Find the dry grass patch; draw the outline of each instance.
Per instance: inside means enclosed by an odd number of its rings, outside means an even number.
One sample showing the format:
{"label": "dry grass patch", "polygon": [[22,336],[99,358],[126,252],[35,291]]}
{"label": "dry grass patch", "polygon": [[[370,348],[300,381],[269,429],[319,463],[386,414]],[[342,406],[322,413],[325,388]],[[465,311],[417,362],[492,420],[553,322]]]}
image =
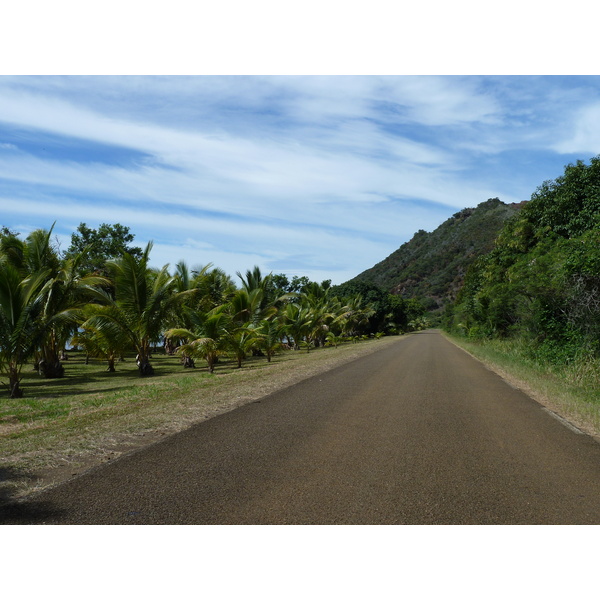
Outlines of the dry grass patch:
{"label": "dry grass patch", "polygon": [[23,386],[25,398],[17,400],[0,399],[0,502],[20,497],[68,479],[124,453],[147,445],[190,426],[377,350],[397,341],[398,337],[387,338],[344,344],[336,348],[324,348],[307,351],[287,351],[275,356],[270,364],[264,357],[249,358],[239,370],[233,361],[222,361],[211,375],[199,362],[196,369],[184,369],[177,358],[156,354],[152,362],[157,375],[146,379],[139,378],[133,359],[117,366],[117,373],[108,374],[100,361],[85,365],[84,357],[74,353],[65,364],[67,378],[56,380],[42,380],[34,372],[24,373]]}

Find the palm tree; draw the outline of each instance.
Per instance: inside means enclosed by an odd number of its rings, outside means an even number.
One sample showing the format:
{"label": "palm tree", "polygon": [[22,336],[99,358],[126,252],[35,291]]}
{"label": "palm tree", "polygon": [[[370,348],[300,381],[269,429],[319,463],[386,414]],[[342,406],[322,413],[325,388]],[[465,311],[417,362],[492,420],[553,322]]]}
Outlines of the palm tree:
{"label": "palm tree", "polygon": [[228,303],[228,307],[234,321],[239,324],[256,324],[265,319],[274,316],[277,312],[277,308],[264,304],[264,291],[260,288],[256,288],[248,292],[246,289],[236,290],[231,296]]}
{"label": "palm tree", "polygon": [[210,264],[190,270],[184,261],[180,261],[176,266],[174,275],[175,281],[174,290],[182,302],[174,306],[169,319],[169,327],[192,328],[192,323],[189,319],[189,315],[195,311],[205,313],[227,302],[234,292],[235,287],[232,281],[221,269],[215,268]]}
{"label": "palm tree", "polygon": [[357,295],[346,300],[346,306],[339,319],[342,330],[345,335],[352,336],[357,334],[364,326],[368,325],[369,319],[375,312],[371,305],[365,305],[361,295]]}
{"label": "palm tree", "polygon": [[136,360],[141,377],[151,375],[155,372],[150,363],[151,343],[160,337],[170,310],[180,298],[174,292],[175,279],[168,274],[168,264],[160,270],[153,270],[148,266],[149,256],[152,246],[150,241],[139,259],[128,253],[124,253],[121,259],[107,262],[107,266],[115,287],[115,297],[108,306],[97,310],[84,324],[101,332],[108,328],[117,328],[127,337],[137,354]]}
{"label": "palm tree", "polygon": [[39,229],[33,231],[27,236],[26,240],[21,240],[15,236],[11,236],[3,240],[2,247],[2,253],[11,264],[16,267],[23,273],[33,274],[47,269],[49,273],[57,272],[60,267],[60,259],[56,250],[51,243],[51,237],[54,225],[49,230]]}
{"label": "palm tree", "polygon": [[43,293],[46,276],[45,270],[23,278],[22,273],[4,256],[0,256],[0,372],[8,373],[9,385],[8,383],[10,398],[19,398],[24,395],[20,387],[20,372],[25,361],[32,356],[41,338],[42,333],[38,319],[43,309]]}
{"label": "palm tree", "polygon": [[257,341],[257,347],[264,351],[267,357],[267,361],[270,362],[272,357],[278,349],[282,348],[282,343],[281,339],[284,332],[282,325],[274,319],[263,319],[255,329],[258,340]]}
{"label": "palm tree", "polygon": [[[123,355],[131,345],[129,337],[123,329],[113,323],[105,323],[103,327],[99,328],[92,325],[93,322],[86,319],[79,331],[75,333],[72,339],[73,343],[84,348],[88,356],[107,359],[108,365],[107,371],[112,372],[116,372],[115,363],[118,357]],[[85,316],[90,317],[104,313],[109,313],[113,308],[110,304],[106,306],[96,305],[88,305],[82,312]]]}
{"label": "palm tree", "polygon": [[256,265],[252,271],[247,270],[245,277],[239,272],[236,273],[242,282],[242,289],[246,291],[249,295],[256,291],[260,290],[260,304],[259,309],[264,310],[272,306],[276,305],[280,298],[277,298],[277,287],[274,282],[272,273],[263,277],[259,267]]}
{"label": "palm tree", "polygon": [[336,335],[333,331],[329,331],[326,336],[327,341],[336,348],[343,340],[344,339],[340,336]]}
{"label": "palm tree", "polygon": [[65,346],[70,337],[76,332],[78,323],[79,309],[91,301],[104,301],[105,295],[100,288],[110,283],[103,277],[90,274],[80,276],[80,265],[84,257],[84,253],[80,253],[72,258],[66,260],[47,282],[44,291],[44,307],[39,320],[44,332],[44,337],[41,344],[38,365],[39,373],[47,378],[63,377],[64,369],[61,363],[61,356],[64,352]]}
{"label": "palm tree", "polygon": [[236,272],[237,276],[241,279],[243,288],[244,289],[249,292],[255,289],[264,289],[270,280],[270,276],[263,277],[259,267],[256,265],[252,271],[248,270],[247,269],[245,278],[240,272]]}
{"label": "palm tree", "polygon": [[288,338],[288,341],[292,340],[294,349],[298,350],[303,342],[309,338],[314,325],[313,313],[310,308],[291,303],[288,303],[282,311],[281,317],[284,325],[284,330]]}
{"label": "palm tree", "polygon": [[104,278],[90,275],[79,276],[79,266],[84,257],[83,252],[66,261],[61,261],[58,252],[51,242],[52,227],[49,231],[41,229],[35,230],[23,241],[14,236],[2,238],[2,253],[5,264],[10,265],[19,272],[22,278],[30,276],[44,278],[44,285],[40,292],[43,297],[39,299],[42,308],[37,316],[37,324],[42,335],[39,339],[39,347],[35,349],[36,359],[36,367],[44,377],[63,377],[64,369],[60,361],[67,341],[76,329],[77,308],[98,297],[98,287],[108,283]]}
{"label": "palm tree", "polygon": [[195,288],[199,290],[198,302],[199,302],[198,308],[204,311],[208,311],[222,305],[227,302],[236,289],[234,282],[222,269],[218,268],[209,269],[210,265],[193,271],[194,276],[193,280]]}
{"label": "palm tree", "polygon": [[184,358],[201,358],[206,360],[209,372],[213,374],[215,363],[219,355],[223,354],[226,349],[231,317],[225,310],[226,306],[224,305],[203,313],[198,311],[189,313],[189,318],[192,323],[192,328],[173,328],[164,333],[167,339],[183,341],[183,343],[177,350]]}
{"label": "palm tree", "polygon": [[241,368],[242,362],[247,356],[257,345],[257,337],[256,332],[248,325],[246,324],[233,329],[226,338],[226,346],[236,359],[238,368]]}

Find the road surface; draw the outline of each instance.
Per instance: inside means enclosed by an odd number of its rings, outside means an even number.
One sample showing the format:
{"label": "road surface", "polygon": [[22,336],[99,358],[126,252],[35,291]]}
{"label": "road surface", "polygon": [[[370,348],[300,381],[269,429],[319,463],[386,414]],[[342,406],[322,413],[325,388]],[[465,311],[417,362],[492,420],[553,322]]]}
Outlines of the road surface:
{"label": "road surface", "polygon": [[548,411],[432,330],[405,337],[377,352],[202,423],[150,447],[122,457],[19,504],[0,510],[0,523],[97,524],[600,524],[600,443],[557,420]]}

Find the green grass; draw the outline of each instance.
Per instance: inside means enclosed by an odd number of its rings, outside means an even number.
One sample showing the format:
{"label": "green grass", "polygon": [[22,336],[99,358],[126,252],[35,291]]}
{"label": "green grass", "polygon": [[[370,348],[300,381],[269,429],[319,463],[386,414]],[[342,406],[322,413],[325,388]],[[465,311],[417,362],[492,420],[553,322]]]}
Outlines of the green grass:
{"label": "green grass", "polygon": [[[239,370],[233,359],[221,358],[213,374],[209,373],[204,362],[197,360],[195,369],[184,369],[178,357],[155,353],[151,361],[155,374],[149,377],[140,378],[133,354],[125,357],[125,362],[116,363],[116,372],[108,373],[105,361],[90,359],[89,364],[85,364],[85,356],[78,352],[70,352],[68,360],[63,363],[65,367],[65,377],[57,379],[43,379],[28,365],[23,366],[21,387],[24,392],[24,398],[10,399],[6,386],[0,387],[0,425],[8,423],[25,423],[34,424],[45,421],[71,417],[78,413],[85,413],[102,407],[107,408],[125,403],[129,405],[160,399],[164,393],[187,392],[202,386],[211,386],[210,382]],[[268,364],[264,357],[250,357],[243,363],[242,371],[250,371],[265,368]],[[278,360],[285,360],[283,353]]]}
{"label": "green grass", "polygon": [[140,378],[133,356],[126,357],[126,362],[116,363],[117,373],[107,373],[105,361],[91,360],[87,366],[83,354],[71,352],[65,365],[65,378],[51,380],[43,379],[26,364],[22,370],[24,398],[10,400],[7,388],[0,386],[0,501],[23,495],[48,484],[45,473],[62,466],[68,468],[70,475],[131,449],[158,440],[160,436],[174,433],[202,420],[267,394],[336,365],[372,351],[394,341],[394,337],[365,341],[355,344],[347,342],[336,348],[321,348],[310,351],[281,351],[269,363],[265,357],[249,357],[238,370],[236,360],[222,357],[213,374],[209,373],[204,362],[197,360],[195,369],[184,369],[178,357],[155,353],[151,361],[156,375],[146,378]]}
{"label": "green grass", "polygon": [[92,359],[86,366],[84,355],[71,351],[69,360],[64,362],[66,377],[58,379],[43,379],[28,365],[23,366],[21,386],[24,392],[24,397],[19,399],[10,399],[5,387],[3,394],[0,389],[0,423],[27,423],[32,424],[51,419],[67,418],[77,412],[84,412],[126,401],[146,400],[155,393],[150,386],[163,383],[169,380],[170,384],[185,390],[201,380],[212,376],[201,369],[183,369],[178,358],[161,355],[156,355],[153,359],[156,375],[146,379],[140,377],[133,357],[127,357],[125,362],[118,363],[116,373],[106,372],[106,363]]}
{"label": "green grass", "polygon": [[178,357],[156,353],[151,360],[156,375],[145,378],[140,377],[133,355],[126,357],[126,361],[117,363],[115,373],[107,373],[105,361],[91,360],[85,365],[85,355],[72,351],[65,364],[65,377],[51,380],[42,378],[27,364],[22,370],[24,398],[9,399],[7,388],[0,390],[0,454],[4,462],[14,460],[23,466],[52,465],[51,455],[69,455],[96,450],[108,438],[163,426],[167,428],[189,418],[189,414],[209,410],[213,404],[211,391],[232,374],[239,371],[237,378],[251,377],[254,370],[266,368],[269,363],[261,357],[247,359],[242,369],[237,369],[234,361],[223,358],[212,375],[199,360],[195,369],[184,369]]}
{"label": "green grass", "polygon": [[445,333],[448,338],[527,393],[539,402],[572,422],[591,435],[600,436],[600,360],[577,361],[567,365],[558,366],[533,358],[526,341],[522,339],[473,341],[464,338],[451,336]]}

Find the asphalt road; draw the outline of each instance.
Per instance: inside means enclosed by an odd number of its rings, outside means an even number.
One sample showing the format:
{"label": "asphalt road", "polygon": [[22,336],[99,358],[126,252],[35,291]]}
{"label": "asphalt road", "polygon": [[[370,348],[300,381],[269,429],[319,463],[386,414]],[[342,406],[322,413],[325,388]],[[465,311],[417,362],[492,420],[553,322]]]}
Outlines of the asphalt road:
{"label": "asphalt road", "polygon": [[592,438],[567,427],[535,402],[435,332],[424,332],[405,337],[377,352],[202,423],[150,447],[122,457],[19,504],[0,510],[0,523],[97,524],[600,524],[600,445]]}

